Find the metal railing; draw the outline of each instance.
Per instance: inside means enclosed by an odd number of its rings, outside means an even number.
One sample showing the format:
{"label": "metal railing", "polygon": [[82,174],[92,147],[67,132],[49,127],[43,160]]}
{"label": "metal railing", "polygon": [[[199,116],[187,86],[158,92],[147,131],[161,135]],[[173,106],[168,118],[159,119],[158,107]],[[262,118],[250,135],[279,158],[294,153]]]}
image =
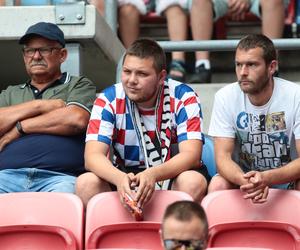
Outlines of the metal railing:
{"label": "metal railing", "polygon": [[[160,41],[159,43],[166,52],[179,51],[191,52],[198,51],[230,51],[235,50],[239,40],[204,40],[200,41]],[[272,40],[276,48],[280,50],[295,50],[300,49],[300,39],[296,38],[290,38],[288,39],[274,39]]]}

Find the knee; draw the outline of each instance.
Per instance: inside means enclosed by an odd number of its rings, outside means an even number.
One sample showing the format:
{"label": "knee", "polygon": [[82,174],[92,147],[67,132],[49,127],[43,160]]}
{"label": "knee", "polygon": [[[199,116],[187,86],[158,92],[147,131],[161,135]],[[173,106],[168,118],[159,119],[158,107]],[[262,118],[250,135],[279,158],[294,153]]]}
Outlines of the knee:
{"label": "knee", "polygon": [[126,17],[139,16],[140,14],[138,10],[134,5],[130,4],[126,4],[119,7],[119,16],[122,17]]}
{"label": "knee", "polygon": [[76,182],[76,193],[80,193],[86,190],[94,189],[99,186],[101,181],[99,177],[97,177],[94,173],[88,172],[89,173],[85,173],[77,177]]}
{"label": "knee", "polygon": [[212,178],[208,187],[208,193],[214,192],[215,191],[231,189],[232,188],[229,183],[229,182],[222,177],[218,175]]}
{"label": "knee", "polygon": [[192,171],[186,171],[182,173],[175,179],[174,184],[174,189],[177,190],[185,192],[191,195],[194,200],[198,202],[200,202],[206,194],[207,190],[207,182],[204,176],[201,174],[195,171],[191,170]]}

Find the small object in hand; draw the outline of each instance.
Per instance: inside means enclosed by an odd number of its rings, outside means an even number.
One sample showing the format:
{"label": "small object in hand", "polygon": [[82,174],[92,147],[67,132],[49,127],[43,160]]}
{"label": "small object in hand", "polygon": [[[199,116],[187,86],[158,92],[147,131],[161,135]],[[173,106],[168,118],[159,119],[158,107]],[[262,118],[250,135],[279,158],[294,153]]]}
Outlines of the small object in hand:
{"label": "small object in hand", "polygon": [[124,200],[125,204],[129,211],[135,219],[136,221],[140,221],[143,220],[142,209],[137,206],[137,202],[132,199],[127,193],[125,193]]}

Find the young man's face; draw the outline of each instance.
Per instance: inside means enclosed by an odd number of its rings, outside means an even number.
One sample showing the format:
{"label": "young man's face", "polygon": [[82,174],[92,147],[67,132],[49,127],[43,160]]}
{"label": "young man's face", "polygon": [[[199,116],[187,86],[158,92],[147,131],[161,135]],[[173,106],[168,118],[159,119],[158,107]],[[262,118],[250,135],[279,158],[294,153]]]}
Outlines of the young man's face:
{"label": "young man's face", "polygon": [[259,94],[263,90],[271,83],[272,75],[275,71],[276,67],[276,60],[273,61],[267,66],[263,57],[263,51],[260,47],[247,50],[241,49],[237,49],[235,57],[235,65],[237,78],[241,89],[243,92],[252,95]]}
{"label": "young man's face", "polygon": [[160,71],[162,72],[157,73],[154,67],[153,58],[148,58],[142,59],[138,57],[134,56],[127,55],[124,61],[122,69],[122,73],[121,78],[123,86],[127,96],[139,106],[143,108],[151,108],[155,106],[156,101],[159,88],[163,83],[166,74],[165,70]]}
{"label": "young man's face", "polygon": [[192,218],[190,221],[181,221],[172,216],[164,220],[162,231],[162,238],[164,241],[164,249],[167,250],[187,249],[200,250],[205,249],[207,241],[205,232],[205,228],[202,222],[198,217],[194,216]]}

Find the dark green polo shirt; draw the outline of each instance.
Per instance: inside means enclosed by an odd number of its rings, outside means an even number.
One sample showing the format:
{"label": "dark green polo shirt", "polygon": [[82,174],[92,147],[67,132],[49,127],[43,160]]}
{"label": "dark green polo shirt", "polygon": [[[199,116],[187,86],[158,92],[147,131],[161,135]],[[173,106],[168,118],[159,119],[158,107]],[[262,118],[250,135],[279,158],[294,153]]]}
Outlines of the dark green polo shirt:
{"label": "dark green polo shirt", "polygon": [[90,112],[92,108],[94,101],[96,97],[96,87],[88,78],[84,77],[78,77],[72,76],[68,73],[64,73],[61,78],[57,80],[41,91],[40,91],[30,84],[30,81],[23,84],[11,86],[1,92],[0,97],[0,107],[4,107],[18,104],[37,99],[61,99],[65,101],[67,105],[77,105],[85,109]]}

